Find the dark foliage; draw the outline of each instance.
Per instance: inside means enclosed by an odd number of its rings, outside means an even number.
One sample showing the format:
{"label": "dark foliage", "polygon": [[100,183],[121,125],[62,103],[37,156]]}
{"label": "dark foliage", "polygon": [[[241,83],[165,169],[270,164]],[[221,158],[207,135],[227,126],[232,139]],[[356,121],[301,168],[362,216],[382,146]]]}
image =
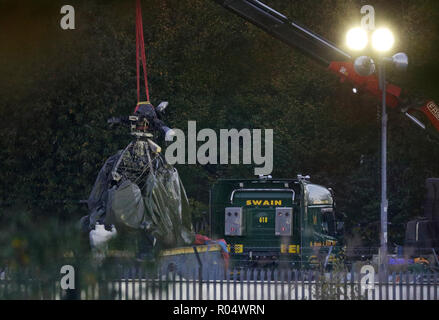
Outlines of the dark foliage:
{"label": "dark foliage", "polygon": [[[332,187],[336,190],[338,209],[347,216],[347,231],[357,235],[363,245],[377,245],[379,225],[379,111],[376,101],[366,96],[352,94],[351,90],[310,60],[218,6],[211,0],[144,0],[142,4],[152,102],[170,101],[167,123],[173,127],[186,129],[188,120],[197,120],[197,128],[274,128],[274,177],[291,177],[298,173],[309,174],[315,182]],[[1,1],[0,37],[2,48],[0,55],[0,195],[3,208],[22,203],[32,212],[25,218],[33,221],[53,217],[74,221],[85,212],[75,201],[87,198],[97,174],[105,159],[127,144],[130,138],[123,129],[115,130],[107,128],[106,118],[130,113],[136,105],[134,1],[77,1],[72,3],[76,10],[76,30],[64,31],[59,27],[61,1],[29,2],[27,6],[13,1]],[[421,214],[425,178],[439,175],[439,148],[399,113],[390,113],[389,154],[390,241],[401,243],[408,218]],[[385,22],[399,32],[397,47],[410,55],[411,70],[405,75],[392,75],[393,80],[408,89],[439,100],[437,51],[439,43],[437,1],[374,0],[367,3],[375,5],[378,25]],[[331,1],[272,1],[267,3],[335,42],[342,43],[346,29],[360,20],[361,0]],[[247,166],[213,166],[187,165],[178,167],[188,194],[199,217],[206,209],[209,187],[219,177],[251,177],[254,168]],[[1,210],[1,228],[13,236],[10,215],[20,215],[21,211]]]}

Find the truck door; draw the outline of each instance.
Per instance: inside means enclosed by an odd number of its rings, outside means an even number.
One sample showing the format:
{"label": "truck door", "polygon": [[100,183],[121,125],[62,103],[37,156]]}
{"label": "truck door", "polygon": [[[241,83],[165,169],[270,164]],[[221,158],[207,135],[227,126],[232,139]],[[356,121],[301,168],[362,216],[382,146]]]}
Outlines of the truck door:
{"label": "truck door", "polygon": [[230,239],[231,242],[237,241],[241,241],[245,251],[251,250],[255,251],[270,251],[279,253],[282,238],[289,238],[285,243],[287,246],[293,243],[292,236],[299,234],[293,231],[294,224],[293,219],[295,211],[293,207],[295,194],[293,190],[289,189],[237,189],[233,194],[231,198],[231,206],[242,208],[242,216],[243,230],[242,237],[238,238]]}

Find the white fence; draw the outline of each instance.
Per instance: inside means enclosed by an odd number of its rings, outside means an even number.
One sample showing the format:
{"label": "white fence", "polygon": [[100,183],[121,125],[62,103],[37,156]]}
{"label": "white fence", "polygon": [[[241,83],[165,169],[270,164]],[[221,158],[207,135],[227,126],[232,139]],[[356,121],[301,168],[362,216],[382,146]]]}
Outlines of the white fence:
{"label": "white fence", "polygon": [[[35,278],[18,281],[9,279],[0,280],[0,297],[4,299],[61,299],[72,298],[88,300],[96,299],[139,300],[251,300],[367,300],[437,300],[439,292],[438,278],[437,274],[396,274],[390,275],[385,283],[376,282],[372,284],[362,283],[360,274],[346,273],[332,273],[322,274],[315,272],[289,270],[279,271],[249,269],[247,270],[235,270],[227,274],[227,279],[211,280],[192,277],[192,279],[180,277],[175,271],[163,276],[152,275],[148,277],[145,272],[140,276],[109,278],[111,277],[91,277],[87,274],[82,276],[75,290],[62,290],[59,281],[43,281]],[[202,273],[194,272],[195,276]]]}

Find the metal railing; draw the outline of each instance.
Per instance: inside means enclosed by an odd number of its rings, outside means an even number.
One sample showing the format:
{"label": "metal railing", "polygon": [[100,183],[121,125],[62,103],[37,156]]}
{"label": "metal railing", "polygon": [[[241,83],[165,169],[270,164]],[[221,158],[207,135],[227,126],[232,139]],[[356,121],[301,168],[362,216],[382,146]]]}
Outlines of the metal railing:
{"label": "metal railing", "polygon": [[97,273],[76,272],[75,289],[61,289],[61,274],[51,278],[38,276],[29,272],[23,272],[20,276],[6,275],[0,281],[0,299],[47,299],[54,300],[67,299],[158,300],[437,300],[439,292],[438,273],[391,273],[386,282],[374,281],[370,283],[362,281],[364,275],[353,272],[325,272],[286,269],[282,270],[258,269],[234,269],[227,272],[225,277],[219,278],[214,276],[201,279],[203,272],[194,269],[192,275],[181,276],[177,269],[164,274],[152,272],[141,267],[120,267],[116,269],[101,271]]}

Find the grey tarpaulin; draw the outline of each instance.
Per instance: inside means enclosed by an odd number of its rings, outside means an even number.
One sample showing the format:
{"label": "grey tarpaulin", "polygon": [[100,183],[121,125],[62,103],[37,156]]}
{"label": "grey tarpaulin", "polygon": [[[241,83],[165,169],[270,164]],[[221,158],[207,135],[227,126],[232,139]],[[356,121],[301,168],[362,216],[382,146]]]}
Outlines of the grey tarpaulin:
{"label": "grey tarpaulin", "polygon": [[108,195],[106,209],[106,216],[104,220],[106,224],[112,224],[120,226],[123,225],[123,226],[135,229],[140,229],[144,226],[146,226],[145,221],[145,208],[143,199],[140,188],[129,180],[124,180],[119,187],[114,186],[108,191]]}
{"label": "grey tarpaulin", "polygon": [[192,244],[195,237],[192,228],[189,204],[187,198],[183,185],[179,177],[177,170],[171,166],[167,166],[159,169],[153,174],[149,174],[146,184],[146,192],[144,197],[144,201],[148,218],[152,224],[152,233],[156,238],[160,240],[165,247],[171,247]]}
{"label": "grey tarpaulin", "polygon": [[114,224],[118,230],[141,230],[148,233],[156,238],[161,247],[167,248],[188,245],[194,242],[194,234],[192,229],[190,208],[184,187],[175,168],[164,161],[160,154],[156,154],[152,162],[154,170],[146,170],[139,167],[138,174],[134,175],[132,170],[122,177],[120,181],[114,182],[114,176],[115,166],[126,167],[129,160],[133,165],[135,159],[136,164],[142,163],[137,149],[140,146],[136,143],[129,147],[108,158],[98,175],[88,200],[90,228],[98,222],[108,225]]}
{"label": "grey tarpaulin", "polygon": [[101,220],[105,217],[107,197],[108,195],[108,189],[112,178],[110,174],[113,168],[122,153],[122,149],[114,155],[108,158],[101,169],[96,179],[95,183],[87,201],[88,207],[90,214],[90,225],[93,226],[97,223],[96,222]]}

